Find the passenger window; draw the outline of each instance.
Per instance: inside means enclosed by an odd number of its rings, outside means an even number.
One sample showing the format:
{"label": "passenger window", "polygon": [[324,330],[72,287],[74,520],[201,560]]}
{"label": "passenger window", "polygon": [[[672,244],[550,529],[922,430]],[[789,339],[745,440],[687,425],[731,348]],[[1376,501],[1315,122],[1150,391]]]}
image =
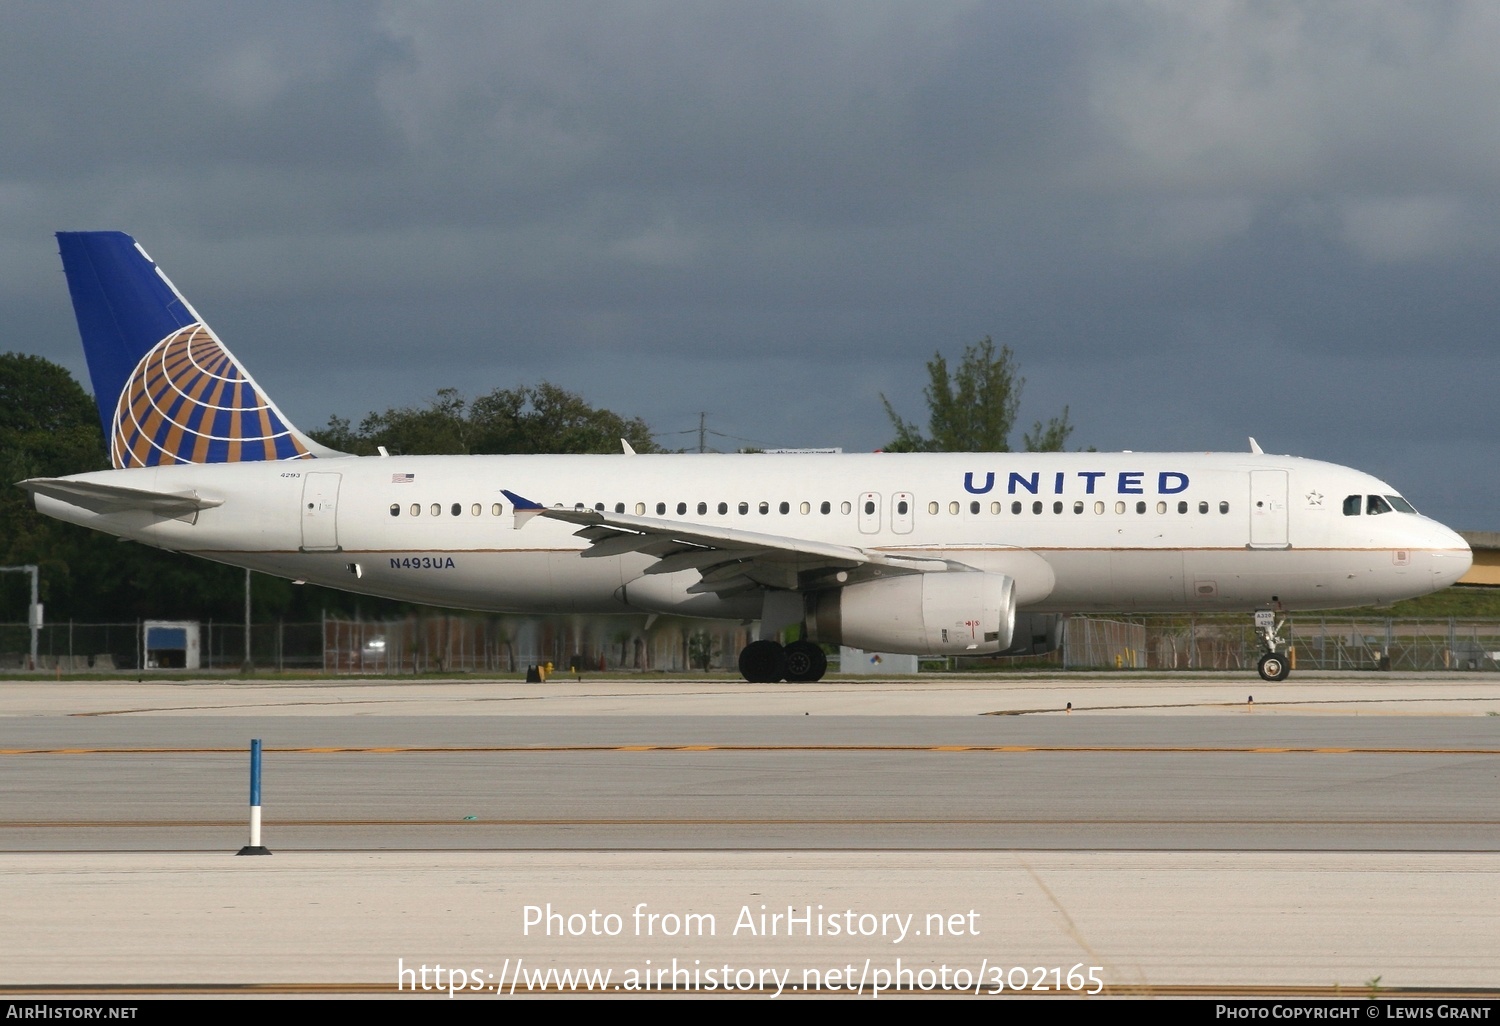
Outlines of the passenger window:
{"label": "passenger window", "polygon": [[1198,510],[1200,514],[1207,514],[1209,511],[1209,505],[1207,501],[1200,501],[1199,504]]}
{"label": "passenger window", "polygon": [[933,516],[939,512],[939,503],[935,501],[930,501],[928,505],[928,513]]}
{"label": "passenger window", "polygon": [[1096,501],[1094,504],[1094,511],[1096,515],[1102,515],[1105,511],[1105,503],[1102,501]]}
{"label": "passenger window", "polygon": [[867,500],[864,504],[864,511],[865,515],[873,515],[875,512],[875,503],[871,500]]}
{"label": "passenger window", "polygon": [[492,515],[497,516],[501,515],[503,511],[503,504],[499,503],[494,503],[491,508]]}
{"label": "passenger window", "polygon": [[1019,515],[1022,511],[1022,503],[1018,500],[1012,502],[1011,507],[1011,513],[1014,515]]}
{"label": "passenger window", "polygon": [[760,501],[758,508],[759,514],[765,515],[769,513],[769,503],[765,501]]}
{"label": "passenger window", "polygon": [[700,501],[697,505],[696,509],[698,515],[706,515],[708,507],[706,503]]}
{"label": "passenger window", "polygon": [[789,502],[783,501],[779,504],[778,509],[780,514],[785,515],[790,512]]}
{"label": "passenger window", "polygon": [[717,506],[717,512],[721,515],[726,515],[728,511],[728,503],[720,501]]}
{"label": "passenger window", "polygon": [[1081,500],[1076,500],[1073,509],[1074,514],[1082,514],[1084,511],[1084,502]]}
{"label": "passenger window", "polygon": [[462,511],[461,503],[453,503],[451,507],[451,515],[456,517],[461,515]]}
{"label": "passenger window", "polygon": [[990,513],[993,515],[998,515],[1002,512],[1002,507],[1001,503],[997,501],[992,501],[990,508]]}
{"label": "passenger window", "polygon": [[820,506],[820,513],[827,516],[831,511],[831,507],[829,501],[823,501]]}
{"label": "passenger window", "polygon": [[1391,507],[1380,495],[1371,495],[1367,497],[1366,512],[1369,515],[1375,515],[1387,513],[1392,511]]}
{"label": "passenger window", "polygon": [[602,502],[597,502],[594,507],[596,511],[604,512],[605,506]]}
{"label": "passenger window", "polygon": [[804,515],[810,514],[811,509],[810,502],[804,501],[800,503],[799,512]]}
{"label": "passenger window", "polygon": [[646,510],[645,504],[642,502],[637,502],[634,507],[635,515],[644,515]]}
{"label": "passenger window", "polygon": [[903,499],[897,503],[897,510],[898,514],[903,516],[908,513],[909,507],[907,501]]}
{"label": "passenger window", "polygon": [[390,507],[390,515],[397,518],[400,514],[400,508],[399,504],[393,504]]}
{"label": "passenger window", "polygon": [[980,503],[976,500],[970,502],[970,513],[976,515],[980,513]]}
{"label": "passenger window", "polygon": [[847,515],[852,511],[852,504],[846,500],[840,503],[840,509],[842,514]]}
{"label": "passenger window", "polygon": [[1219,512],[1222,514],[1228,514],[1231,505],[1226,501],[1221,501],[1219,504]]}
{"label": "passenger window", "polygon": [[1147,509],[1147,505],[1145,501],[1141,500],[1136,502],[1136,510],[1137,514],[1144,514]]}
{"label": "passenger window", "polygon": [[663,502],[658,502],[655,507],[657,515],[664,515],[666,512],[666,504]]}
{"label": "passenger window", "polygon": [[614,512],[618,514],[623,514],[625,511],[625,504],[622,502],[615,503]]}
{"label": "passenger window", "polygon": [[1188,511],[1188,503],[1185,501],[1178,501],[1177,513],[1182,514],[1186,514]]}
{"label": "passenger window", "polygon": [[437,503],[432,503],[430,509],[430,511],[433,516],[441,516],[441,506]]}
{"label": "passenger window", "polygon": [[737,507],[739,515],[747,515],[749,511],[749,502],[741,501]]}
{"label": "passenger window", "polygon": [[421,508],[419,504],[413,503],[410,508],[410,512],[412,516],[419,516],[421,512]]}
{"label": "passenger window", "polygon": [[471,507],[471,515],[477,517],[481,515],[482,511],[482,506],[478,503],[474,503]]}
{"label": "passenger window", "polygon": [[1126,510],[1126,503],[1123,501],[1116,501],[1114,508],[1114,512],[1117,514],[1123,514]]}
{"label": "passenger window", "polygon": [[1053,505],[1053,510],[1054,514],[1062,514],[1064,507],[1064,503],[1060,500],[1056,500]]}
{"label": "passenger window", "polygon": [[1156,512],[1159,514],[1165,514],[1167,511],[1167,503],[1164,501],[1158,501],[1156,505]]}
{"label": "passenger window", "polygon": [[1039,500],[1032,503],[1032,514],[1041,514],[1043,511],[1043,503]]}

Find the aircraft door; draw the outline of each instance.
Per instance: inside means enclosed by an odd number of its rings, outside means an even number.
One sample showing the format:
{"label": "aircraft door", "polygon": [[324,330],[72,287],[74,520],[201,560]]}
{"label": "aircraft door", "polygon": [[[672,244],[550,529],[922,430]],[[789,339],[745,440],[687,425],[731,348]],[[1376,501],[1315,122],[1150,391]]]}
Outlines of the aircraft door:
{"label": "aircraft door", "polygon": [[860,495],[857,509],[859,529],[862,533],[871,534],[878,533],[881,526],[881,497],[879,493],[865,492]]}
{"label": "aircraft door", "polygon": [[906,492],[893,493],[892,502],[891,527],[894,532],[902,534],[911,533],[914,525],[914,502],[912,493]]}
{"label": "aircraft door", "polygon": [[1251,471],[1250,480],[1250,548],[1290,548],[1287,505],[1288,473],[1283,470]]}
{"label": "aircraft door", "polygon": [[340,549],[337,533],[337,502],[341,477],[340,473],[306,473],[302,497],[302,552],[336,551]]}

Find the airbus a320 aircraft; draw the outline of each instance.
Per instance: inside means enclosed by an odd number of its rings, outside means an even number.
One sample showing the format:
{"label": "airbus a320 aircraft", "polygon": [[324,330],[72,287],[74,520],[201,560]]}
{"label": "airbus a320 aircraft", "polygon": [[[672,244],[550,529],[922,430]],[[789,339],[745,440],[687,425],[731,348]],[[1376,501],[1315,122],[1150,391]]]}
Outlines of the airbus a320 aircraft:
{"label": "airbus a320 aircraft", "polygon": [[119,232],[68,232],[57,236],[114,470],[21,482],[43,513],[128,539],[293,579],[426,604],[525,613],[659,613],[760,622],[760,637],[738,655],[748,681],[818,681],[827,667],[820,643],[923,655],[985,655],[1031,645],[1027,615],[1087,611],[1256,611],[1262,678],[1281,681],[1289,670],[1280,616],[1287,611],[1387,603],[1449,586],[1469,569],[1472,553],[1457,533],[1421,515],[1388,484],[1353,469],[1301,458],[1249,453],[635,455],[509,456],[350,456],[321,447],[293,426],[135,241]]}

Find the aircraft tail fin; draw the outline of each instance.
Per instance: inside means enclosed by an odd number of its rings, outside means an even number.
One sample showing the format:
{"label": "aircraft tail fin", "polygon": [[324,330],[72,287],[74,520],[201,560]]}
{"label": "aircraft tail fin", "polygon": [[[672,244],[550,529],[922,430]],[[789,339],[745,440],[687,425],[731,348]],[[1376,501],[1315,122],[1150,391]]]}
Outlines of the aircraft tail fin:
{"label": "aircraft tail fin", "polygon": [[133,238],[123,232],[58,232],[59,247],[113,467],[122,468],[180,463],[211,463],[285,460],[344,455],[314,442],[291,424]]}

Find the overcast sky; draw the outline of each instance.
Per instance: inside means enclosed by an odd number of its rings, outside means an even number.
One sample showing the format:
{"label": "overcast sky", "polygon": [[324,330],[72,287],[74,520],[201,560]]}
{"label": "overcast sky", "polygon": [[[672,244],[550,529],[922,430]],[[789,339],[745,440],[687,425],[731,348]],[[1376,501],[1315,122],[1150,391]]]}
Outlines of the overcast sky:
{"label": "overcast sky", "polygon": [[1500,60],[1500,4],[1489,2],[835,2],[516,2],[501,3],[4,3],[0,20],[0,349],[40,354],[85,375],[52,231],[117,228],[134,234],[290,417],[306,430],[458,388],[470,395],[547,380],[651,425],[664,445],[695,445],[699,410],[714,431],[760,444],[877,449],[893,436],[879,396],[924,423],[925,361],[990,336],[1012,348],[1025,376],[1024,424],[1071,409],[1075,444],[1103,449],[1244,450],[1253,434],[1265,449],[1341,462],[1381,475],[1425,511],[1461,529],[1500,529]]}

